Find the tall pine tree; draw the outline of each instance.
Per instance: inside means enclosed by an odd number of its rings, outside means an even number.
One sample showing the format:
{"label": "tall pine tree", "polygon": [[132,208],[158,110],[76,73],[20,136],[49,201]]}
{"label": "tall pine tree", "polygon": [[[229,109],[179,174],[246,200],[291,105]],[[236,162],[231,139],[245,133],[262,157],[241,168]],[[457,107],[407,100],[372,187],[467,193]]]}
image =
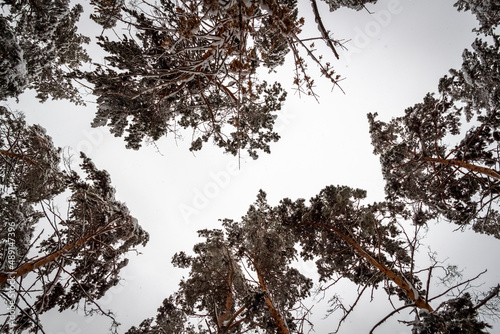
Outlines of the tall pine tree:
{"label": "tall pine tree", "polygon": [[[106,59],[107,63],[85,77],[94,84],[94,92],[98,97],[98,111],[92,126],[109,126],[116,136],[126,136],[127,147],[138,149],[145,140],[157,140],[164,135],[180,136],[185,128],[191,130],[191,151],[200,150],[204,143],[211,140],[226,152],[236,154],[246,149],[251,157],[257,158],[259,151],[270,152],[270,144],[280,137],[273,129],[276,113],[280,109],[286,94],[279,83],[270,84],[259,79],[257,69],[262,66],[272,71],[284,63],[285,57],[291,50],[296,64],[295,84],[299,90],[313,94],[314,80],[307,73],[307,64],[298,51],[303,48],[314,62],[320,66],[322,74],[336,84],[339,78],[328,63],[324,63],[298,36],[304,21],[297,17],[297,5],[295,1],[268,0],[264,1],[186,1],[182,3],[166,1],[157,5],[144,1],[134,6],[122,6],[120,10],[107,2],[95,2],[100,14],[98,19],[106,27],[113,24],[125,24],[135,33],[115,41],[101,36],[98,43],[109,55]],[[322,36],[334,52],[335,43],[324,30]]]}
{"label": "tall pine tree", "polygon": [[[38,317],[42,313],[57,307],[59,311],[78,307],[80,301],[85,301],[85,312],[89,314],[99,312],[110,315],[95,302],[120,280],[119,271],[128,264],[127,254],[137,246],[147,244],[148,235],[130,214],[126,206],[115,199],[115,192],[107,172],[96,168],[92,161],[82,153],[82,168],[87,177],[82,178],[74,171],[61,171],[60,166],[60,149],[56,148],[43,128],[37,125],[28,126],[20,113],[14,113],[1,106],[0,115],[2,120],[0,127],[0,196],[2,224],[0,231],[0,287],[3,297],[9,303],[13,302],[18,314],[13,324],[3,324],[1,331],[10,332],[20,332],[29,328],[37,330],[43,327]],[[53,201],[55,196],[65,191],[69,192],[67,216],[59,212]],[[34,229],[43,230],[53,231],[34,235]],[[12,289],[17,293],[13,297],[6,293]]]}
{"label": "tall pine tree", "polygon": [[88,44],[91,39],[77,32],[77,23],[84,8],[79,3],[71,7],[69,0],[41,0],[36,1],[20,0],[4,0],[2,4],[2,14],[0,14],[0,34],[2,41],[0,48],[2,55],[2,68],[0,72],[0,99],[11,97],[17,98],[25,89],[35,89],[39,101],[46,101],[49,97],[53,99],[67,99],[78,104],[84,103],[73,81],[75,71],[79,69],[82,64],[91,60],[84,48],[84,44]]}
{"label": "tall pine tree", "polygon": [[473,43],[473,51],[467,50],[463,53],[463,64],[461,70],[451,70],[450,75],[442,78],[439,85],[439,99],[428,93],[423,102],[407,109],[404,116],[395,118],[388,123],[376,119],[376,114],[369,114],[370,130],[375,153],[380,155],[383,174],[387,182],[386,193],[389,199],[402,199],[424,204],[423,210],[442,215],[447,219],[464,227],[470,224],[475,231],[490,234],[500,239],[500,228],[498,207],[500,179],[500,169],[498,152],[500,137],[500,121],[499,112],[500,100],[500,60],[498,36],[494,36],[494,45],[478,39]]}

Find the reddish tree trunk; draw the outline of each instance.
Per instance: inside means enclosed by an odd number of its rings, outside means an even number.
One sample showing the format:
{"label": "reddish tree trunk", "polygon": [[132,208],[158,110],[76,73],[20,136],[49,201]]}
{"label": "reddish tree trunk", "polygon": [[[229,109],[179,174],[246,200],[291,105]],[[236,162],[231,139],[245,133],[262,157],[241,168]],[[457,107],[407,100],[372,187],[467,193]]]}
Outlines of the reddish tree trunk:
{"label": "reddish tree trunk", "polygon": [[431,312],[434,310],[421,296],[415,294],[414,290],[407,282],[407,281],[395,273],[382,263],[379,262],[375,259],[360,246],[354,239],[347,235],[343,233],[338,229],[332,226],[325,224],[313,223],[309,223],[306,225],[310,225],[329,229],[335,233],[341,238],[352,246],[358,254],[359,254],[388,278],[392,280],[398,287],[400,287],[407,296],[409,298],[414,302],[417,307],[421,309],[425,309]]}
{"label": "reddish tree trunk", "polygon": [[90,239],[98,235],[113,229],[113,227],[107,227],[97,231],[93,233],[88,234],[77,240],[65,246],[61,249],[52,253],[39,258],[33,260],[24,264],[17,268],[14,272],[10,273],[0,273],[0,286],[5,284],[9,278],[16,278],[26,274],[35,270],[55,260],[63,255],[67,252],[76,247],[80,246],[84,244]]}
{"label": "reddish tree trunk", "polygon": [[265,302],[273,319],[274,319],[276,325],[278,329],[278,334],[288,334],[290,333],[281,314],[275,307],[271,298],[264,279],[258,266],[254,264],[257,274],[260,286],[265,295]]}
{"label": "reddish tree trunk", "polygon": [[424,157],[424,160],[430,162],[434,162],[439,163],[444,165],[448,165],[455,166],[467,169],[468,170],[476,172],[496,178],[500,178],[500,174],[499,174],[495,171],[492,169],[471,164],[460,160],[448,159],[437,158],[429,157]]}

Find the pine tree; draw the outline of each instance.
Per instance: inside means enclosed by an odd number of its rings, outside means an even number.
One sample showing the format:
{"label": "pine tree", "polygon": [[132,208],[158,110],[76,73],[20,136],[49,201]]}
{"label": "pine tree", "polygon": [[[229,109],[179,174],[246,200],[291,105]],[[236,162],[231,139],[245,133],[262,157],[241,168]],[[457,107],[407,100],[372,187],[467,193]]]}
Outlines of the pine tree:
{"label": "pine tree", "polygon": [[[181,252],[175,254],[172,262],[178,267],[190,269],[188,278],[182,279],[178,290],[164,301],[155,318],[146,319],[137,327],[132,327],[126,334],[169,333],[245,333],[252,330],[273,333],[303,333],[307,330],[309,309],[303,302],[310,294],[314,282],[292,266],[299,255],[305,261],[315,260],[319,277],[319,291],[324,292],[343,278],[358,286],[357,292],[350,291],[343,296],[353,295],[355,302],[348,307],[341,301],[342,297],[334,295],[330,301],[332,310],[338,309],[343,312],[337,328],[353,313],[358,302],[366,291],[381,289],[386,292],[394,310],[374,326],[373,330],[395,314],[407,309],[420,314],[415,321],[406,324],[415,328],[423,328],[430,325],[429,314],[435,319],[441,319],[451,312],[445,305],[458,305],[455,301],[472,298],[462,288],[482,276],[449,284],[447,292],[457,292],[450,300],[446,293],[430,294],[431,282],[437,271],[444,269],[443,283],[461,277],[455,266],[446,267],[434,260],[428,268],[421,268],[415,261],[421,239],[420,232],[422,225],[416,222],[431,219],[408,207],[387,203],[361,204],[367,192],[343,186],[328,186],[306,204],[305,200],[284,199],[275,207],[268,205],[265,192],[260,191],[255,202],[239,222],[227,218],[222,221],[223,230],[200,230],[199,234],[204,240],[193,248],[194,256]],[[486,306],[496,310],[494,305],[498,300],[498,288],[494,288],[485,298],[474,304],[473,309],[455,313],[455,322],[483,328],[488,325],[480,319],[480,309]],[[406,231],[404,226],[410,226],[414,231]],[[393,297],[400,300],[399,306]],[[440,320],[432,320],[436,325]],[[444,300],[440,305],[437,300]]]}
{"label": "pine tree", "polygon": [[[0,216],[2,220],[0,250],[0,285],[3,293],[12,287],[16,290],[15,305],[20,312],[16,319],[15,328],[3,326],[1,331],[20,332],[29,328],[38,329],[42,327],[38,318],[40,314],[57,307],[59,311],[78,307],[80,301],[85,301],[85,312],[89,314],[98,312],[111,316],[95,302],[120,281],[119,272],[128,263],[127,254],[137,246],[146,244],[149,235],[138,225],[137,220],[131,216],[126,206],[115,199],[115,192],[107,172],[96,168],[92,161],[82,153],[82,169],[87,176],[84,180],[74,171],[60,171],[60,149],[55,147],[43,128],[37,125],[28,126],[21,113],[14,113],[2,107],[0,111],[0,165],[1,169]],[[68,190],[68,215],[64,218],[54,204],[53,197]],[[48,233],[34,236],[34,228],[45,224],[54,230]]]}
{"label": "pine tree", "polygon": [[0,53],[1,57],[0,64],[0,100],[4,100],[10,97],[17,96],[23,92],[26,86],[26,63],[24,59],[24,54],[19,42],[11,28],[8,21],[5,17],[0,16]]}
{"label": "pine tree", "polygon": [[[176,253],[172,261],[175,266],[190,269],[189,277],[180,282],[178,291],[170,297],[166,298],[155,319],[145,319],[138,328],[133,326],[126,334],[167,333],[244,333],[252,330],[281,333],[301,333],[308,313],[301,305],[301,301],[308,296],[312,287],[312,281],[290,265],[296,256],[294,236],[287,232],[286,227],[275,223],[273,209],[265,203],[265,194],[261,191],[257,200],[240,222],[227,219],[223,221],[224,230],[202,230],[197,233],[206,240],[194,246],[194,255],[189,255],[183,252]],[[189,323],[203,324],[196,328]]]}
{"label": "pine tree", "polygon": [[[61,219],[50,203],[41,203],[45,218],[57,217],[50,222],[55,229],[53,233],[40,242],[39,254],[33,258],[17,257],[16,265],[11,269],[0,272],[0,286],[11,285],[13,279],[22,286],[25,275],[33,276],[34,284],[19,290],[22,295],[36,293],[36,298],[32,305],[28,305],[17,318],[16,331],[21,331],[34,325],[41,326],[38,322],[38,315],[56,307],[61,311],[71,308],[77,308],[80,301],[84,300],[87,305],[96,305],[84,308],[87,314],[98,312],[111,316],[111,313],[103,311],[95,302],[120,281],[119,272],[128,262],[127,253],[139,245],[146,245],[149,236],[138,224],[136,219],[131,216],[126,206],[114,199],[114,190],[109,183],[109,176],[105,171],[97,170],[91,161],[82,154],[82,168],[87,174],[87,181],[83,180],[74,172],[68,176],[68,187],[72,193],[69,199],[69,214],[67,219]],[[16,226],[21,222],[16,222],[15,233],[24,232]],[[30,238],[20,236],[25,243]]]}
{"label": "pine tree", "polygon": [[453,5],[460,11],[469,11],[476,16],[480,26],[480,28],[475,30],[479,33],[483,33],[487,35],[493,35],[496,28],[500,22],[500,4],[495,0],[459,0]]}
{"label": "pine tree", "polygon": [[5,99],[9,97],[17,98],[25,89],[34,89],[37,93],[37,97],[41,102],[45,101],[50,97],[54,99],[67,99],[78,104],[84,104],[77,89],[73,84],[73,74],[85,61],[89,63],[90,59],[83,45],[89,43],[90,39],[78,33],[76,24],[83,10],[80,4],[70,7],[70,0],[41,0],[37,1],[19,0],[3,0],[2,5],[2,13],[0,19],[0,34],[2,41],[0,48],[2,55],[2,68],[0,72],[0,98]]}
{"label": "pine tree", "polygon": [[[413,271],[413,245],[408,245],[408,241],[401,238],[403,231],[399,222],[410,215],[401,206],[394,207],[384,203],[376,203],[365,207],[359,202],[367,196],[365,191],[344,186],[340,187],[329,186],[325,188],[307,204],[301,199],[294,201],[283,199],[279,207],[283,224],[292,228],[300,241],[302,257],[306,260],[317,259],[316,263],[321,282],[336,281],[343,277],[362,287],[363,293],[366,288],[383,286],[389,295],[396,295],[407,304],[411,304],[420,309],[433,310],[424,297],[425,293],[422,289],[422,283]],[[347,308],[342,306],[348,316]]]}
{"label": "pine tree", "polygon": [[456,298],[452,298],[441,305],[441,311],[431,313],[425,312],[421,312],[420,319],[413,322],[412,334],[446,334],[450,333],[462,334],[473,333],[484,334],[489,333],[484,329],[492,327],[479,318],[478,310],[471,300],[471,294],[466,293]]}
{"label": "pine tree", "polygon": [[309,296],[312,285],[312,280],[306,277],[293,266],[293,261],[297,259],[296,236],[291,233],[287,227],[281,224],[274,208],[267,203],[265,192],[260,191],[254,204],[250,207],[240,223],[227,219],[222,222],[228,234],[228,240],[233,244],[241,258],[255,274],[254,281],[258,283],[257,288],[263,295],[264,304],[269,314],[263,318],[262,323],[271,323],[276,332],[281,334],[299,332],[303,325],[304,317],[294,315],[293,309],[297,307],[299,302]]}
{"label": "pine tree", "polygon": [[44,199],[50,199],[62,192],[65,186],[64,176],[59,167],[61,162],[60,157],[61,150],[53,146],[52,139],[46,133],[45,129],[38,125],[27,126],[23,113],[10,111],[6,107],[0,106],[0,171],[3,177],[0,182],[2,188],[2,194],[10,194],[29,203],[34,203]]}
{"label": "pine tree", "polygon": [[205,322],[211,328],[218,333],[231,332],[245,327],[244,317],[240,317],[248,305],[249,291],[242,269],[221,230],[202,230],[198,232],[200,236],[206,238],[205,242],[197,244],[194,248],[195,256],[190,256],[183,252],[175,253],[172,263],[178,268],[191,268],[189,278],[180,281],[176,302],[181,305],[183,310],[192,317],[196,314],[207,314]]}
{"label": "pine tree", "polygon": [[34,208],[35,203],[44,200],[49,200],[64,190],[65,186],[64,174],[59,170],[60,158],[60,150],[55,148],[50,137],[43,128],[37,125],[28,126],[22,113],[10,111],[6,107],[0,106],[0,216],[3,224],[0,230],[0,272],[5,272],[15,268],[17,264],[14,259],[20,260],[26,257],[29,250],[30,241],[33,236],[34,227],[43,215]]}
{"label": "pine tree", "polygon": [[[98,111],[92,126],[109,126],[116,136],[125,136],[128,148],[138,149],[145,139],[155,141],[166,135],[181,136],[180,128],[192,130],[191,151],[200,150],[204,143],[211,140],[226,152],[237,155],[245,148],[251,157],[257,158],[259,151],[270,152],[270,144],[280,138],[273,130],[276,114],[287,95],[279,83],[272,84],[259,80],[257,70],[262,66],[272,71],[284,63],[285,56],[292,51],[297,66],[294,81],[298,90],[313,94],[313,80],[307,73],[307,66],[298,49],[304,49],[314,62],[320,66],[322,74],[336,84],[339,78],[329,64],[325,64],[298,36],[304,21],[297,17],[296,1],[267,0],[263,2],[255,1],[188,1],[181,4],[166,0],[157,6],[145,1],[136,6],[122,6],[118,12],[118,2],[96,4],[105,26],[117,21],[128,26],[136,34],[132,37],[123,36],[118,42],[101,36],[98,44],[109,54],[106,66],[100,66],[92,73],[84,75],[94,86],[94,92],[98,97]],[[322,34],[334,52],[335,43],[324,30]]]}
{"label": "pine tree", "polygon": [[500,177],[497,152],[500,138],[499,132],[500,120],[498,111],[500,104],[499,48],[498,37],[494,35],[494,45],[478,40],[473,43],[473,51],[465,50],[463,56],[464,61],[461,70],[451,70],[450,75],[442,78],[439,85],[440,99],[428,94],[421,103],[407,109],[404,116],[396,118],[388,123],[377,120],[375,114],[369,114],[370,130],[375,153],[380,155],[383,174],[386,181],[386,194],[390,200],[402,199],[424,204],[423,211],[442,215],[447,219],[464,227],[471,223],[474,231],[490,234],[500,239],[499,214],[497,208]]}
{"label": "pine tree", "polygon": [[[490,326],[480,319],[479,310],[487,304],[495,315],[498,310],[495,304],[498,300],[498,287],[494,288],[488,295],[475,305],[472,310],[454,313],[442,310],[442,305],[455,305],[457,300],[471,299],[469,295],[459,288],[477,279],[481,274],[474,278],[449,285],[448,291],[456,291],[459,295],[445,301],[439,306],[435,299],[442,298],[447,294],[442,294],[432,297],[430,293],[431,279],[441,264],[434,260],[428,268],[416,270],[415,255],[421,240],[420,232],[421,222],[431,218],[422,214],[418,209],[389,202],[364,205],[360,202],[367,196],[365,191],[344,186],[328,186],[310,200],[308,206],[302,198],[295,201],[283,199],[275,209],[282,225],[292,230],[300,243],[303,260],[315,260],[320,282],[326,283],[329,288],[342,279],[347,279],[357,285],[357,296],[349,307],[342,302],[342,296],[334,295],[331,300],[332,312],[340,309],[343,313],[336,331],[354,310],[366,290],[382,288],[387,294],[394,310],[375,325],[371,332],[391,317],[405,309],[410,308],[424,316],[408,324],[412,326],[426,322],[425,315],[430,314],[438,318],[449,312],[457,323],[462,323],[478,329]],[[449,266],[445,271],[444,281],[451,281],[460,277],[455,266]],[[400,307],[392,300],[392,296],[396,296],[403,302]],[[413,226],[414,232],[407,231],[404,226]]]}

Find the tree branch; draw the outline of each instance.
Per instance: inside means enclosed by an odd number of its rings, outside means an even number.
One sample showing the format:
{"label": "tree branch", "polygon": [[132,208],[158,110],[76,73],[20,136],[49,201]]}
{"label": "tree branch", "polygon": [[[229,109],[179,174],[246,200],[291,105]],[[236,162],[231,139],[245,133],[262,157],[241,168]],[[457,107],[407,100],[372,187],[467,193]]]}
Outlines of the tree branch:
{"label": "tree branch", "polygon": [[492,169],[485,167],[474,165],[460,160],[450,159],[446,159],[430,157],[424,157],[423,159],[426,161],[439,163],[444,165],[448,165],[461,167],[471,171],[477,172],[486,175],[496,178],[500,179],[500,175]]}
{"label": "tree branch", "polygon": [[378,322],[378,323],[373,326],[369,333],[369,334],[373,334],[374,330],[379,326],[385,322],[385,321],[396,313],[398,313],[402,310],[409,307],[413,307],[417,305],[414,304],[406,304],[408,305],[404,305],[396,309],[391,312],[385,317]]}
{"label": "tree branch", "polygon": [[341,238],[352,246],[356,252],[364,258],[371,264],[375,267],[389,279],[393,281],[396,285],[400,287],[407,296],[409,298],[413,301],[418,308],[425,309],[431,312],[433,311],[433,308],[420,296],[416,292],[413,286],[410,286],[406,279],[398,275],[391,270],[384,264],[379,262],[375,259],[358,244],[354,239],[347,235],[343,233],[338,229],[333,226],[327,224],[317,223],[305,223],[308,225],[320,227],[331,230],[335,233]]}
{"label": "tree branch", "polygon": [[314,17],[315,15],[315,21],[318,25],[318,28],[324,40],[327,45],[332,51],[337,59],[339,59],[339,56],[330,38],[329,37],[327,32],[322,21],[317,5],[316,0],[311,0],[311,4],[313,9]]}

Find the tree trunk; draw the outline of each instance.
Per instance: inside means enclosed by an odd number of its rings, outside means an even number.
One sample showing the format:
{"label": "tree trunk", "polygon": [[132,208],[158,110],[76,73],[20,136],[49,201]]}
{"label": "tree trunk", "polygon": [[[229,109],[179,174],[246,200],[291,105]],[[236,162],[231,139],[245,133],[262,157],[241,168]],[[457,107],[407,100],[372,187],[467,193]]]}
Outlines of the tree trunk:
{"label": "tree trunk", "polygon": [[290,333],[281,314],[274,305],[272,300],[268,289],[263,277],[258,266],[254,263],[255,268],[258,278],[261,289],[265,295],[265,302],[273,319],[274,319],[275,323],[278,328],[278,334],[290,334]]}
{"label": "tree trunk", "polygon": [[227,286],[228,290],[227,292],[225,304],[225,309],[222,315],[218,316],[217,323],[218,321],[218,333],[225,333],[225,329],[229,326],[228,320],[230,319],[233,302],[232,282],[233,280],[233,268],[231,263],[230,266],[229,271],[227,275]]}
{"label": "tree trunk", "polygon": [[26,274],[35,270],[55,260],[60,257],[67,252],[76,247],[80,246],[84,244],[90,239],[100,234],[108,231],[113,229],[113,227],[107,227],[96,231],[96,232],[88,234],[77,240],[65,246],[61,249],[52,253],[26,263],[17,268],[14,272],[10,273],[0,273],[0,286],[4,285],[8,280],[10,278],[16,278]]}
{"label": "tree trunk", "polygon": [[428,157],[424,157],[424,160],[430,162],[436,162],[444,165],[448,165],[460,167],[464,168],[468,170],[476,172],[496,178],[500,178],[500,174],[498,174],[495,170],[485,167],[483,167],[467,163],[461,160],[447,159]]}
{"label": "tree trunk", "polygon": [[362,256],[388,278],[392,280],[398,287],[400,287],[407,296],[409,298],[414,302],[417,307],[421,309],[425,309],[432,313],[433,309],[422,297],[415,293],[417,291],[412,287],[410,286],[406,280],[395,273],[382,263],[379,262],[375,259],[360,246],[354,239],[347,235],[343,233],[338,229],[332,226],[326,224],[312,223],[308,223],[307,225],[322,227],[331,230],[348,243],[356,250],[356,252]]}

